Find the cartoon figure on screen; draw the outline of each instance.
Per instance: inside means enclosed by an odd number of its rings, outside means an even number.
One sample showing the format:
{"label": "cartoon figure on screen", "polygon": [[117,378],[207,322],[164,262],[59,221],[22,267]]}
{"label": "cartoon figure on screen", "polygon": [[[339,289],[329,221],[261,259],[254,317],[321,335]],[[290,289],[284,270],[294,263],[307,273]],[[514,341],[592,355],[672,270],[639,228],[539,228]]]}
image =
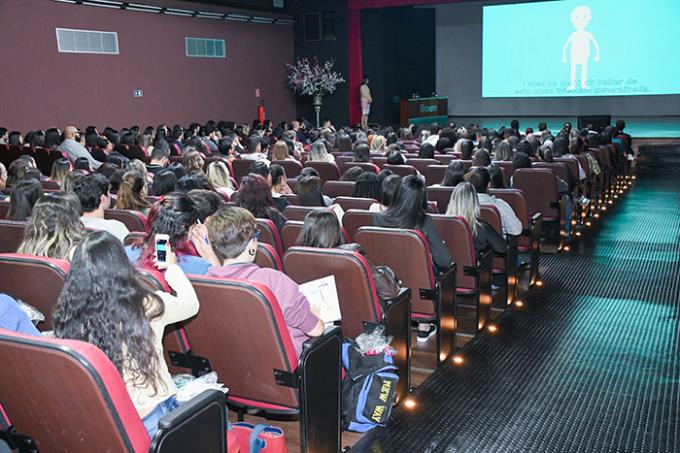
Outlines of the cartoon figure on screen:
{"label": "cartoon figure on screen", "polygon": [[592,18],[591,11],[588,6],[578,6],[571,13],[571,22],[577,31],[572,32],[564,46],[562,55],[563,63],[567,63],[567,50],[571,45],[570,54],[571,63],[570,74],[570,84],[567,88],[568,91],[573,91],[576,87],[576,66],[581,65],[581,88],[585,90],[590,88],[587,84],[588,72],[588,67],[590,56],[590,42],[592,42],[595,48],[595,54],[594,61],[599,63],[600,57],[600,49],[598,44],[592,33],[585,30]]}

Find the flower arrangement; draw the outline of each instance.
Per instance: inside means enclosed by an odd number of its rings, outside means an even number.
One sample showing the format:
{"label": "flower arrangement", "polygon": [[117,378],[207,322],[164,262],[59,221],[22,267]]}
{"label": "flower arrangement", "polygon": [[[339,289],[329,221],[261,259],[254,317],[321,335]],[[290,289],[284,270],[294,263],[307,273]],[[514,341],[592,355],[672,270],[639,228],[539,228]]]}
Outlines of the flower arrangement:
{"label": "flower arrangement", "polygon": [[296,60],[295,64],[286,64],[290,72],[288,79],[288,84],[294,91],[300,95],[305,95],[332,94],[336,89],[338,84],[346,81],[341,74],[332,70],[334,63],[333,59],[328,60],[321,66],[316,57],[311,59],[305,58],[300,58]]}

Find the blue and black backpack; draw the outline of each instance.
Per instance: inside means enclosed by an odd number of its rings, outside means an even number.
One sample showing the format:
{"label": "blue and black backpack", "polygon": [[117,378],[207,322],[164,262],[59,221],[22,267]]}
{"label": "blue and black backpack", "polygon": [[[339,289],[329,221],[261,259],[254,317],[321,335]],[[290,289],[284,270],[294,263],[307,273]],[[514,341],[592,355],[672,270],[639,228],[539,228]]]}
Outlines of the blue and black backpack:
{"label": "blue and black backpack", "polygon": [[396,395],[396,389],[398,378],[392,356],[385,354],[370,356],[363,356],[352,340],[345,340],[342,346],[342,359],[346,374],[342,386],[342,414],[343,428],[358,432],[365,432],[377,426],[384,426],[390,416]]}

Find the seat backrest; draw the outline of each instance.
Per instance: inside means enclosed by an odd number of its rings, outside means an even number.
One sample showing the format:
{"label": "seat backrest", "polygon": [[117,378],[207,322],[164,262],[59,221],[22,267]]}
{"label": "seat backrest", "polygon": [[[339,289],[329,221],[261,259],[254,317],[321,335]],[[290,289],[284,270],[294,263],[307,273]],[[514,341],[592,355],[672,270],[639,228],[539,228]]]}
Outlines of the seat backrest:
{"label": "seat backrest", "polygon": [[6,364],[0,368],[0,398],[3,408],[18,433],[32,438],[40,451],[105,451],[136,452],[148,451],[150,443],[149,437],[130,398],[118,371],[102,351],[90,344],[79,341],[27,336],[0,329],[0,363]]}
{"label": "seat backrest", "polygon": [[551,221],[558,220],[560,215],[559,208],[552,204],[559,200],[555,175],[550,170],[539,168],[523,168],[515,170],[513,177],[513,187],[522,190],[526,197],[530,215],[540,212],[543,214],[544,221]]}
{"label": "seat backrest", "polygon": [[9,253],[0,255],[0,293],[5,293],[35,307],[45,316],[45,321],[38,324],[39,331],[53,330],[53,312],[64,284],[69,268],[69,263],[63,260]]}
{"label": "seat backrest", "polygon": [[321,207],[301,206],[289,205],[284,209],[283,213],[284,217],[288,220],[303,221],[308,213],[313,211],[317,209],[327,209]]}
{"label": "seat backrest", "polygon": [[455,187],[433,186],[427,186],[427,200],[436,203],[438,212],[442,214],[446,212],[452,193]]}
{"label": "seat backrest", "polygon": [[283,167],[287,178],[294,178],[298,176],[301,172],[303,168],[301,163],[297,161],[291,160],[285,160],[283,161],[272,161],[272,164],[277,164]]}
{"label": "seat backrest", "polygon": [[389,170],[393,172],[393,173],[402,177],[406,177],[407,176],[416,174],[417,172],[416,168],[410,165],[410,158],[409,160],[409,164],[403,165],[393,165],[387,164],[383,165],[382,170]]}
{"label": "seat backrest", "polygon": [[337,197],[333,202],[341,206],[344,211],[349,211],[347,210],[353,209],[368,210],[372,204],[377,203],[377,200],[370,198],[346,197]]}
{"label": "seat backrest", "polygon": [[280,235],[278,230],[272,220],[257,218],[256,221],[260,232],[260,236],[258,242],[272,245],[279,254],[279,256],[283,256],[283,247]]}
{"label": "seat backrest", "polygon": [[[480,214],[482,219],[486,220],[495,231],[501,235],[503,235],[502,224],[500,213],[495,205],[480,205]],[[501,257],[493,257],[493,269],[506,269],[505,260]]]}
{"label": "seat backrest", "polygon": [[9,211],[10,205],[10,201],[8,200],[4,200],[0,201],[0,219],[6,219]]}
{"label": "seat backrest", "polygon": [[387,157],[371,157],[371,162],[378,166],[378,167],[382,169],[382,166],[386,164],[387,164]]}
{"label": "seat backrest", "polygon": [[339,155],[334,154],[335,158],[335,162],[339,169],[345,168],[343,166],[343,165],[348,162],[352,162],[354,156],[350,155],[341,155],[344,153],[338,153]]}
{"label": "seat backrest", "polygon": [[331,198],[335,198],[339,196],[351,196],[354,190],[355,182],[353,181],[327,181],[323,184],[323,188],[322,190],[324,194]]}
{"label": "seat backrest", "polygon": [[124,246],[131,246],[135,245],[139,243],[145,238],[146,234],[146,233],[139,231],[133,231],[135,232],[131,232],[125,237],[124,242]]}
{"label": "seat backrest", "polygon": [[366,261],[359,253],[337,249],[326,249],[306,247],[291,247],[284,256],[284,267],[287,275],[299,284],[304,283],[331,275],[334,276],[342,318],[341,328],[344,336],[354,338],[363,332],[363,322],[378,322],[382,315],[380,304],[370,267]]}
{"label": "seat backrest", "polygon": [[424,175],[425,175],[427,171],[427,167],[431,165],[441,165],[441,161],[434,159],[414,158],[412,159],[408,159],[407,164],[415,168],[419,172]]}
{"label": "seat backrest", "polygon": [[0,220],[0,253],[13,253],[17,252],[19,246],[23,240],[26,222],[22,222],[6,220]]}
{"label": "seat backrest", "polygon": [[568,183],[570,179],[569,178],[569,169],[565,163],[557,162],[536,162],[532,164],[532,168],[544,168],[552,171],[556,176],[560,178],[564,181]]}
{"label": "seat backrest", "polygon": [[436,184],[441,184],[442,182],[448,166],[446,165],[431,165],[427,167],[427,168],[424,174],[427,182],[429,185]]}
{"label": "seat backrest", "polygon": [[258,243],[258,248],[256,257],[254,262],[261,268],[269,268],[281,271],[283,270],[283,266],[279,255],[275,248],[269,244],[262,243]]}
{"label": "seat backrest", "polygon": [[375,213],[365,210],[352,209],[345,212],[342,222],[351,242],[356,240],[356,234],[361,227],[368,226],[373,226]]}
{"label": "seat backrest", "polygon": [[387,265],[394,270],[398,279],[402,281],[402,286],[410,288],[412,292],[412,302],[411,313],[417,317],[431,318],[435,316],[435,306],[432,300],[422,297],[421,289],[430,290],[434,289],[436,284],[431,254],[427,241],[423,234],[415,230],[409,230],[373,227],[362,227],[356,234],[355,240],[364,247],[368,257],[375,265]]}
{"label": "seat backrest", "polygon": [[477,259],[471,230],[467,222],[464,218],[440,214],[431,216],[435,226],[450,254],[456,264],[456,283],[459,288],[474,290],[478,289],[475,277],[471,275],[467,275],[466,268],[477,268]]}
{"label": "seat backrest", "polygon": [[302,231],[303,231],[304,223],[303,221],[294,221],[288,220],[284,225],[281,231],[281,236],[283,244],[283,248],[287,251],[291,247],[298,245],[298,239]]}
{"label": "seat backrest", "polygon": [[[522,224],[522,230],[528,230],[530,223],[530,215],[526,197],[522,191],[518,189],[488,189],[487,193],[508,203],[511,207]],[[529,238],[523,235],[518,238],[518,246],[525,249],[531,246]]]}
{"label": "seat backrest", "polygon": [[250,406],[284,410],[297,409],[299,404],[297,390],[276,384],[274,369],[293,373],[297,368],[298,360],[278,302],[269,288],[262,284],[236,280],[197,276],[190,278],[201,304],[200,312],[185,325],[191,344],[192,352],[195,356],[207,358],[221,380],[229,389],[229,399]]}
{"label": "seat backrest", "polygon": [[571,176],[575,181],[579,181],[579,167],[578,160],[574,158],[570,157],[556,157],[553,162],[559,162],[565,164],[567,167]]}
{"label": "seat backrest", "polygon": [[61,187],[58,181],[48,180],[44,180],[40,182],[42,186],[45,191],[60,191]]}
{"label": "seat backrest", "polygon": [[590,180],[592,176],[591,174],[590,165],[587,158],[584,154],[578,154],[574,156],[577,160],[581,167],[584,171],[586,179]]}
{"label": "seat backrest", "polygon": [[333,180],[338,180],[340,176],[340,172],[338,168],[335,163],[327,162],[307,161],[304,166],[314,168],[319,174],[322,183],[326,181]]}
{"label": "seat backrest", "polygon": [[145,229],[146,217],[140,212],[132,210],[112,209],[107,209],[105,212],[105,218],[108,219],[117,220],[123,223],[129,231],[143,232]]}
{"label": "seat backrest", "polygon": [[441,163],[441,165],[445,165],[446,166],[453,160],[459,159],[459,156],[457,156],[453,154],[435,154],[435,159]]}
{"label": "seat backrest", "polygon": [[255,161],[246,159],[236,159],[231,162],[232,175],[236,181],[240,184],[242,178],[248,175],[248,171],[251,165]]}
{"label": "seat backrest", "polygon": [[287,199],[291,205],[297,205],[299,204],[299,200],[297,195],[295,194],[282,194],[281,197]]}

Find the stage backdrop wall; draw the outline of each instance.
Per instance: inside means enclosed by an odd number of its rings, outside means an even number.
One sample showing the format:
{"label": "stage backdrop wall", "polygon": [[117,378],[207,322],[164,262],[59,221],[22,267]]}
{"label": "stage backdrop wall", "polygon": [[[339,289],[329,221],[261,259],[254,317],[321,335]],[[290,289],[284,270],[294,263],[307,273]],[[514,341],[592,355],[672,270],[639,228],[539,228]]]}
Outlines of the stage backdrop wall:
{"label": "stage backdrop wall", "polygon": [[[438,94],[449,96],[449,116],[501,116],[582,115],[603,113],[617,115],[646,116],[661,115],[676,115],[680,109],[680,96],[631,96],[563,98],[482,98],[482,6],[489,5],[516,3],[526,3],[522,0],[496,1],[471,2],[449,5],[436,6],[436,82]],[[517,27],[531,26],[529,18],[517,17]],[[541,58],[541,43],[537,41],[535,51],[537,60]],[[497,58],[512,58],[512,55],[499,54]]]}
{"label": "stage backdrop wall", "polygon": [[[0,45],[3,61],[0,79],[0,126],[24,131],[40,128],[61,127],[70,122],[81,127],[89,125],[121,127],[136,124],[141,126],[225,119],[250,122],[256,115],[257,101],[253,90],[260,88],[266,101],[268,119],[288,119],[295,117],[295,98],[286,85],[286,63],[294,61],[293,26],[234,22],[163,15],[57,3],[49,0],[1,0],[0,5]],[[55,27],[118,32],[120,55],[103,55],[58,53]],[[197,58],[184,56],[186,36],[225,39],[226,58]],[[229,11],[224,8],[174,1],[145,0],[145,3],[210,11]],[[132,97],[135,89],[143,89],[143,97]]]}

